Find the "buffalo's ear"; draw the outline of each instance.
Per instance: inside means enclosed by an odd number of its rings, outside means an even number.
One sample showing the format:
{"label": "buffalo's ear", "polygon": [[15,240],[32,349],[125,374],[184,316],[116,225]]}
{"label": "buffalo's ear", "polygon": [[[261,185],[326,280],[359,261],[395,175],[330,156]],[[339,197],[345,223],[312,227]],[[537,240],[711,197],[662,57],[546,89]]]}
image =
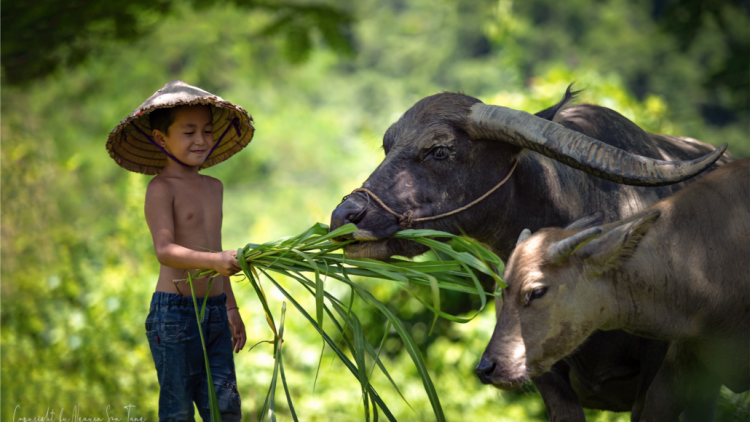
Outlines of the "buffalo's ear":
{"label": "buffalo's ear", "polygon": [[628,260],[634,253],[640,241],[660,215],[660,210],[654,210],[633,219],[626,219],[619,225],[583,247],[579,252],[593,268],[597,272],[603,272],[618,267]]}
{"label": "buffalo's ear", "polygon": [[531,236],[531,231],[527,228],[525,228],[520,234],[518,239],[516,245],[517,246],[526,239]]}
{"label": "buffalo's ear", "polygon": [[601,227],[594,227],[579,232],[565,239],[558,241],[550,246],[547,253],[547,258],[549,261],[559,265],[563,263],[574,253],[588,243],[599,236],[602,232]]}
{"label": "buffalo's ear", "polygon": [[550,121],[554,121],[554,120],[557,115],[563,108],[563,107],[572,102],[581,91],[571,91],[573,84],[572,82],[567,88],[565,92],[561,101],[553,106],[539,112],[535,113],[536,116],[543,118]]}
{"label": "buffalo's ear", "polygon": [[565,227],[565,230],[581,230],[601,225],[604,219],[604,215],[603,211],[597,211],[585,215],[579,218]]}

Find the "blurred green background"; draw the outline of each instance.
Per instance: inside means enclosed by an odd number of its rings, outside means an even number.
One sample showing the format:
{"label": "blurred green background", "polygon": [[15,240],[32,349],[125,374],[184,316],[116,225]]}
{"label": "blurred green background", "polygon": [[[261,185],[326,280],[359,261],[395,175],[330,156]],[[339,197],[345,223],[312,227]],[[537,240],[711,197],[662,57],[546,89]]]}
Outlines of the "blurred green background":
{"label": "blurred green background", "polygon": [[[382,160],[381,138],[387,127],[420,98],[442,91],[461,91],[487,102],[535,112],[555,103],[571,81],[584,90],[579,100],[611,107],[650,131],[694,137],[718,145],[726,141],[736,157],[749,157],[750,8],[747,1],[653,0],[490,1],[384,0],[295,2],[201,1],[62,2],[6,0],[2,6],[2,221],[1,316],[2,419],[43,416],[50,410],[70,418],[76,405],[80,417],[125,417],[125,406],[132,405],[130,416],[157,420],[158,385],[143,326],[159,269],[143,214],[143,200],[149,177],[121,170],[104,149],[108,131],[169,80],[182,79],[242,106],[253,115],[257,132],[248,148],[225,163],[204,172],[225,182],[223,246],[228,249],[299,233],[317,221],[326,222],[341,197],[360,185]],[[428,336],[430,316],[418,302],[386,282],[367,281],[370,290],[399,313],[421,347],[449,420],[546,421],[544,405],[532,385],[508,393],[480,385],[472,371],[495,326],[492,306],[467,325],[443,322]],[[300,420],[319,421],[357,420],[363,418],[358,384],[328,350],[313,390],[322,341],[293,308],[287,314],[285,366]],[[372,382],[400,421],[434,419],[420,380],[395,333],[385,342],[387,366],[412,407],[408,407],[377,372]],[[255,421],[269,385],[273,366],[272,347],[264,344],[235,356],[245,420]],[[247,328],[249,345],[271,338],[263,313],[247,283],[236,277],[234,288]],[[750,396],[722,391],[717,421],[750,421]],[[358,308],[370,342],[378,343],[385,324],[370,309]],[[590,421],[628,421],[630,414],[587,411]],[[281,309],[281,295],[267,287],[276,313]],[[303,290],[292,290],[312,310],[314,303]],[[292,420],[283,406],[279,420]],[[348,292],[328,283],[343,298]]]}

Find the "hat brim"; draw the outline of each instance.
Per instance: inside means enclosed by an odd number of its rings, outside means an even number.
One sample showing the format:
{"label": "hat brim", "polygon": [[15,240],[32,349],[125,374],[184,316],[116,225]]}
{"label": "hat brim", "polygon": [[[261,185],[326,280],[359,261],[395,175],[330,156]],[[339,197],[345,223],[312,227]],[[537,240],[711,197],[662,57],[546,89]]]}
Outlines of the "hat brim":
{"label": "hat brim", "polygon": [[[121,167],[134,172],[150,175],[157,175],[167,165],[167,156],[148,139],[152,134],[148,114],[156,109],[174,107],[184,105],[211,105],[213,120],[214,142],[221,140],[211,155],[199,168],[204,169],[220,163],[243,149],[253,138],[254,130],[251,117],[244,109],[207,92],[179,81],[172,81],[153,95],[137,109],[127,117],[110,132],[106,145],[110,155]],[[237,118],[236,128],[231,122]]]}

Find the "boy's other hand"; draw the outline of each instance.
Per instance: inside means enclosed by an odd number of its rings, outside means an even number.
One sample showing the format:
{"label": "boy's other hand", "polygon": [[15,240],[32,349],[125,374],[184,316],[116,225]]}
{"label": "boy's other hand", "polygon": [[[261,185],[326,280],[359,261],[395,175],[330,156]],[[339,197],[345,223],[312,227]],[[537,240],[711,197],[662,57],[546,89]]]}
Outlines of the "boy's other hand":
{"label": "boy's other hand", "polygon": [[235,353],[239,353],[239,351],[243,349],[246,342],[246,333],[244,324],[237,308],[228,311],[228,318],[230,325],[230,330],[232,334],[232,339],[233,349]]}
{"label": "boy's other hand", "polygon": [[213,269],[217,271],[220,274],[227,277],[238,273],[241,269],[238,262],[236,258],[237,252],[236,250],[227,250],[215,254],[216,256],[216,261],[215,265]]}

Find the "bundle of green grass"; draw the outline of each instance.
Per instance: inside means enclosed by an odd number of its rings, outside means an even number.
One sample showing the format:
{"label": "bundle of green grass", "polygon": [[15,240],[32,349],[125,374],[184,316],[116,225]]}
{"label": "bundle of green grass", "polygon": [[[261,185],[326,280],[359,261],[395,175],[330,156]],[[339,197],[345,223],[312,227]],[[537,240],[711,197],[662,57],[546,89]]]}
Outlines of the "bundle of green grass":
{"label": "bundle of green grass", "polygon": [[[352,309],[352,301],[356,295],[379,311],[387,319],[386,336],[392,326],[399,335],[421,378],[437,420],[445,420],[439,399],[416,344],[397,316],[364,288],[352,281],[351,276],[372,278],[397,282],[435,314],[433,325],[439,316],[462,324],[474,318],[459,317],[440,311],[440,289],[451,290],[479,296],[481,303],[478,313],[485,307],[488,297],[479,280],[480,275],[491,277],[499,288],[507,287],[498,274],[502,272],[503,264],[496,255],[472,239],[434,230],[403,230],[392,237],[419,243],[428,247],[432,253],[417,259],[394,257],[385,262],[368,259],[350,259],[343,254],[343,247],[354,241],[334,242],[333,239],[358,230],[352,223],[330,232],[325,224],[318,223],[299,235],[261,244],[249,244],[238,250],[237,257],[244,274],[255,290],[273,334],[275,365],[271,385],[259,419],[275,421],[275,407],[274,394],[278,376],[281,376],[289,408],[296,422],[297,418],[286,383],[281,352],[283,340],[284,302],[279,327],[275,322],[260,281],[261,273],[305,317],[358,380],[362,393],[365,420],[378,419],[379,409],[388,420],[396,420],[369,381],[376,365],[399,391],[379,358],[385,336],[377,349],[366,340],[358,317]],[[316,318],[312,317],[272,274],[280,274],[298,282],[316,298]],[[352,291],[349,304],[344,303],[324,288],[327,279],[337,280],[347,285]],[[322,327],[326,314],[346,343],[354,363]],[[433,300],[428,301],[413,291],[409,286],[428,286]],[[192,278],[216,276],[216,271],[202,270],[188,278],[192,287]],[[373,365],[368,372],[365,363],[365,355],[370,355]],[[195,308],[197,319],[202,320],[204,309]],[[345,334],[347,329],[352,333],[351,338]]]}

